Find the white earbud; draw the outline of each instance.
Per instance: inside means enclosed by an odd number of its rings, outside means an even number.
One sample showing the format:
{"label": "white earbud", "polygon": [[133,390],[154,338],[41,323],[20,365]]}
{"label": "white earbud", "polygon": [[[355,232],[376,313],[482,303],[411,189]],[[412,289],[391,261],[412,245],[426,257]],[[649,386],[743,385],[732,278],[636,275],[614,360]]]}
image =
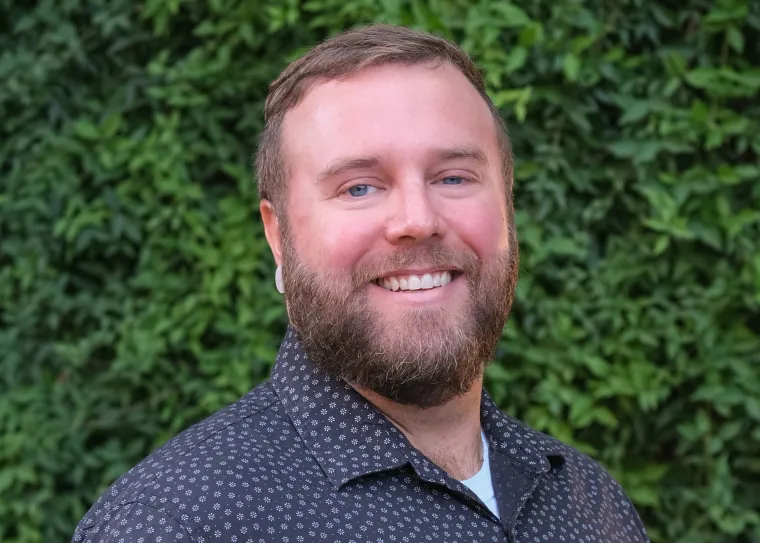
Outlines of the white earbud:
{"label": "white earbud", "polygon": [[284,283],[282,275],[282,266],[277,266],[275,274],[275,282],[277,290],[282,294],[285,292]]}

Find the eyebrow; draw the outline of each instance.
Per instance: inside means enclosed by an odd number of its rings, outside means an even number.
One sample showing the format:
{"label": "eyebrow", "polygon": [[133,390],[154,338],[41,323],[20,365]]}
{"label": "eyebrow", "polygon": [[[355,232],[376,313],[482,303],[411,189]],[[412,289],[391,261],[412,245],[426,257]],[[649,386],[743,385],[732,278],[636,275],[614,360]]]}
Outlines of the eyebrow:
{"label": "eyebrow", "polygon": [[[348,171],[355,170],[376,168],[381,162],[379,157],[375,156],[360,156],[356,157],[339,158],[330,162],[327,167],[320,172],[317,177],[317,181],[321,182],[339,175]],[[488,164],[487,156],[483,150],[475,146],[461,146],[457,147],[440,148],[435,150],[434,155],[438,161],[443,161],[461,159],[468,159],[473,160],[484,165]]]}
{"label": "eyebrow", "polygon": [[463,146],[461,147],[443,148],[436,150],[436,156],[440,161],[459,159],[470,159],[475,161],[484,165],[488,164],[486,153],[478,147],[474,146]]}
{"label": "eyebrow", "polygon": [[326,168],[317,176],[317,180],[320,182],[336,176],[347,171],[361,169],[368,169],[377,167],[381,161],[378,157],[368,156],[359,157],[339,158],[330,162]]}

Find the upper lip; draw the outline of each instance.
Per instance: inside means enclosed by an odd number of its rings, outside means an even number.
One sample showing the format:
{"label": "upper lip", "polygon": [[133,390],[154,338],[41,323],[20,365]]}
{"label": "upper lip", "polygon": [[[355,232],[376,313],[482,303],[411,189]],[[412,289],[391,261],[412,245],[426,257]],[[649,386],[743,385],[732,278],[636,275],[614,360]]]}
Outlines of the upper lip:
{"label": "upper lip", "polygon": [[452,267],[448,268],[431,268],[409,269],[404,269],[396,270],[383,274],[377,278],[382,278],[394,276],[405,275],[416,275],[421,276],[425,274],[429,274],[445,272],[455,272],[459,271],[458,269]]}

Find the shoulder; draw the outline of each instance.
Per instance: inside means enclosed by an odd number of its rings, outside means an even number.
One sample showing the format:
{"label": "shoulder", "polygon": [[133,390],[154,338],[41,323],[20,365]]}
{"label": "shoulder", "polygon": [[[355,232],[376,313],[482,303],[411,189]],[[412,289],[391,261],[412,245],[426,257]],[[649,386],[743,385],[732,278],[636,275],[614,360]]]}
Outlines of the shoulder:
{"label": "shoulder", "polygon": [[198,540],[191,533],[179,520],[169,513],[138,502],[124,504],[105,510],[99,522],[78,526],[71,543],[123,543],[130,542],[151,543],[193,542]]}
{"label": "shoulder", "polygon": [[[74,536],[74,542],[97,541],[110,541],[108,534],[119,530],[120,525],[141,526],[155,534],[159,530],[171,530],[172,536],[157,539],[167,541],[182,540],[183,535],[191,538],[193,531],[193,513],[198,513],[209,495],[219,490],[214,488],[227,472],[239,470],[243,462],[253,468],[261,458],[271,455],[282,435],[292,431],[284,427],[289,425],[271,384],[265,382],[238,401],[185,430],[144,459],[116,481],[97,501],[79,523]],[[141,540],[139,536],[130,537],[126,541]],[[96,539],[90,539],[94,534],[99,534]]]}
{"label": "shoulder", "polygon": [[558,523],[571,520],[580,522],[597,537],[611,541],[617,540],[624,533],[632,541],[648,541],[645,529],[632,503],[621,486],[609,471],[597,461],[577,449],[554,438],[531,428],[519,421],[504,415],[502,430],[507,442],[518,442],[513,454],[523,460],[530,455],[547,459],[548,470],[537,490],[536,503],[548,523],[555,516]]}
{"label": "shoulder", "polygon": [[612,476],[601,464],[577,449],[555,438],[534,429],[522,422],[499,411],[490,415],[486,430],[487,434],[491,434],[500,447],[513,461],[525,465],[533,471],[547,471],[553,475],[561,474],[568,484],[597,483],[609,483],[619,487]]}

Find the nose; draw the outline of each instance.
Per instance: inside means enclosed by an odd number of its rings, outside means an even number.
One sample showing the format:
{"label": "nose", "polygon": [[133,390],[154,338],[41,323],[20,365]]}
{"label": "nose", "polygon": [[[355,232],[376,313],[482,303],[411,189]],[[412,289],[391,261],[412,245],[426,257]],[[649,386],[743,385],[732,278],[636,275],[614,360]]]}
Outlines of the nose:
{"label": "nose", "polygon": [[445,222],[429,193],[428,183],[423,182],[415,182],[401,188],[396,189],[390,204],[392,207],[386,229],[386,238],[391,244],[409,245],[421,243],[436,238],[442,238],[445,234]]}

